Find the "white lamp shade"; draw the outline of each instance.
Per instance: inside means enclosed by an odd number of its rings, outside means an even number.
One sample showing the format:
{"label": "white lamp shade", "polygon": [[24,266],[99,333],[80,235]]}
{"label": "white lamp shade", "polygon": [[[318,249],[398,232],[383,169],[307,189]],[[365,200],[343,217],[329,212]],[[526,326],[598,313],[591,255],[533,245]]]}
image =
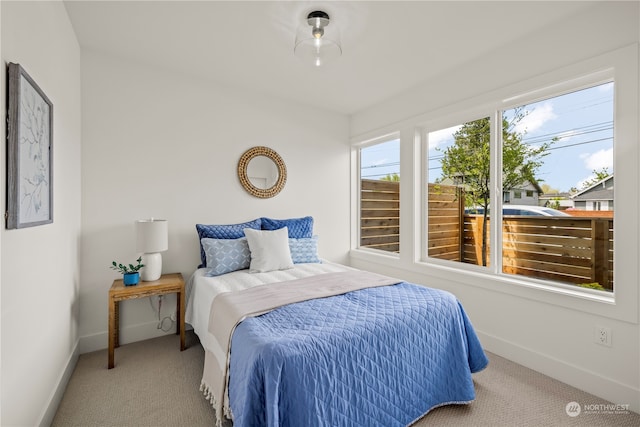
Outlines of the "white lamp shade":
{"label": "white lamp shade", "polygon": [[143,220],[137,220],[135,224],[137,240],[136,247],[138,253],[154,253],[168,250],[168,221],[161,219],[147,219]]}

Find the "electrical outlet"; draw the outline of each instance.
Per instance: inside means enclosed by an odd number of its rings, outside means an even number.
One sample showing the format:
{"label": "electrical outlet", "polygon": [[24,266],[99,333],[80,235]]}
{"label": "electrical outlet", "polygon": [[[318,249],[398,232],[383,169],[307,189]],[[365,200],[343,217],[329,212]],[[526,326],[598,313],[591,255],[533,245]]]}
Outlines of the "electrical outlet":
{"label": "electrical outlet", "polygon": [[601,326],[596,326],[594,332],[594,342],[601,345],[609,347],[612,345],[611,340],[611,329],[607,327]]}

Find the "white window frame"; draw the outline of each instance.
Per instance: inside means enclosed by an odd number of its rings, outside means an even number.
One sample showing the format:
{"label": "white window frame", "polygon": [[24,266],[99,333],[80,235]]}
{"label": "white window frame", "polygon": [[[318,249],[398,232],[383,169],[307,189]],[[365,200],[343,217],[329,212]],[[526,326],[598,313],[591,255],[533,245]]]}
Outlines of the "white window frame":
{"label": "white window frame", "polygon": [[[352,194],[355,194],[355,201],[352,196],[352,213],[355,209],[355,220],[352,214],[351,240],[352,244],[352,249],[362,250],[397,259],[400,254],[392,252],[376,249],[360,247],[361,237],[361,201],[360,197],[361,193],[361,158],[360,153],[362,149],[395,140],[400,140],[400,144],[402,144],[400,133],[396,131],[377,137],[360,141],[352,144],[351,156],[352,172]],[[400,215],[402,215],[402,201],[400,201]],[[400,167],[402,167],[402,157],[400,160]],[[402,198],[402,190],[400,193]],[[353,176],[355,173],[355,180]]]}
{"label": "white window frame", "polygon": [[[413,156],[414,161],[401,165],[402,185],[401,238],[414,239],[414,251],[401,252],[399,259],[358,250],[352,243],[351,257],[365,263],[377,264],[399,269],[409,277],[418,277],[436,284],[440,280],[458,283],[462,286],[480,287],[501,294],[506,294],[628,322],[638,323],[638,286],[636,281],[640,274],[638,241],[640,233],[637,217],[640,203],[638,163],[640,165],[638,89],[638,44],[629,46],[481,95],[380,129],[378,134],[400,129],[401,139],[401,160]],[[441,262],[425,259],[426,226],[422,207],[426,205],[426,167],[421,159],[426,159],[426,135],[430,132],[456,125],[514,107],[581,88],[593,86],[611,80],[615,82],[614,91],[614,169],[616,173],[616,195],[615,202],[616,222],[614,246],[616,284],[612,295],[568,285],[564,286],[502,274],[489,269],[499,267],[493,250],[490,268]],[[493,228],[491,237],[494,245],[501,245],[501,211],[496,209],[497,200],[494,196],[491,208],[496,214],[497,226]],[[500,174],[495,165],[500,163],[500,153],[493,151],[492,156],[493,177],[500,179]],[[352,210],[355,225],[359,210]],[[492,129],[492,138],[497,138],[495,125]],[[363,139],[353,139],[355,145]]]}

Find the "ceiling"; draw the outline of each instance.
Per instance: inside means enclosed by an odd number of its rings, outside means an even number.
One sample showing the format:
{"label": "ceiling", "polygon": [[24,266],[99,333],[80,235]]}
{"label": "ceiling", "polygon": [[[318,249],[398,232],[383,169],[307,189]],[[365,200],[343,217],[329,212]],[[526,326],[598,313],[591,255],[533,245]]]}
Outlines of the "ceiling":
{"label": "ceiling", "polygon": [[[65,1],[66,7],[81,47],[111,54],[227,85],[344,114],[353,114],[500,47],[509,41],[531,33],[593,5],[592,1],[496,1],[385,1],[254,1]],[[331,17],[331,25],[340,28],[343,56],[318,69],[292,54],[296,31],[308,12],[318,9],[326,11]]]}

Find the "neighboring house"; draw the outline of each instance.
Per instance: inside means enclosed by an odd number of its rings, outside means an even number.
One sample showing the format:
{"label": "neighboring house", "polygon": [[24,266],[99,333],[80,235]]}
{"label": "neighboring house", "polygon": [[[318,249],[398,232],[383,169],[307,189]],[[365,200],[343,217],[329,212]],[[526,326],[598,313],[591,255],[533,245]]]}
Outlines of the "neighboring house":
{"label": "neighboring house", "polygon": [[509,189],[503,191],[503,204],[513,204],[533,206],[539,206],[539,197],[544,193],[537,182],[530,182],[526,185],[521,187]]}
{"label": "neighboring house", "polygon": [[569,192],[560,192],[558,193],[544,193],[539,196],[539,203],[541,206],[550,207],[556,209],[562,210],[574,207],[574,203]]}
{"label": "neighboring house", "polygon": [[575,210],[600,211],[613,211],[614,193],[614,178],[612,174],[610,176],[587,188],[579,192],[572,196]]}
{"label": "neighboring house", "polygon": [[[539,206],[538,201],[543,192],[541,188],[537,183],[529,182],[529,183],[520,187],[506,190],[503,191],[503,204],[514,204],[532,206]],[[440,182],[440,184],[462,186],[468,191],[468,187],[464,181],[464,176],[456,176],[452,178],[443,178]]]}

